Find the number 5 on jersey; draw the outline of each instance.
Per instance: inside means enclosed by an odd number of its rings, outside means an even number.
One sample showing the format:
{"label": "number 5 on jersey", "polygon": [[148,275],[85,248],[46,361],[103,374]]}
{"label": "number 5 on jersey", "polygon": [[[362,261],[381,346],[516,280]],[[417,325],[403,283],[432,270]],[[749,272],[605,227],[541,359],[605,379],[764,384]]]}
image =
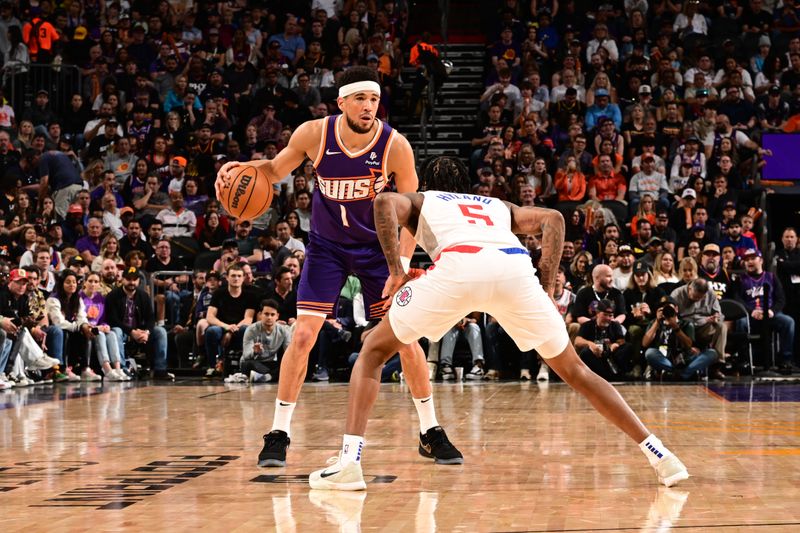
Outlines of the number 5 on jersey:
{"label": "number 5 on jersey", "polygon": [[484,214],[475,212],[476,211],[483,211],[483,206],[479,204],[457,204],[465,218],[466,216],[469,224],[477,224],[477,220],[481,220],[488,226],[493,226],[494,224],[490,217]]}

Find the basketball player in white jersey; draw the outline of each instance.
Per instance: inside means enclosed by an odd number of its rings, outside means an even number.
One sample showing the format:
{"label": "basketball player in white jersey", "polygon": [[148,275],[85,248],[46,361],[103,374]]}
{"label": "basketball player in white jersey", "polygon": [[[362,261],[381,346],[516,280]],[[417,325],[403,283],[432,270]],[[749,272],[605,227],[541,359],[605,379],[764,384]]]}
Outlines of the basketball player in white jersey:
{"label": "basketball player in white jersey", "polygon": [[[585,396],[598,411],[637,442],[657,473],[660,482],[669,487],[689,477],[686,468],[642,423],[615,389],[583,364],[569,340],[566,327],[552,299],[565,232],[563,217],[555,210],[517,206],[497,199],[461,193],[469,188],[468,172],[460,161],[440,156],[427,164],[421,175],[426,193],[382,194],[375,200],[375,224],[390,270],[384,292],[393,296],[387,320],[383,320],[366,340],[351,376],[347,422],[341,452],[329,467],[312,473],[309,479],[310,487],[317,489],[362,490],[366,489],[360,463],[367,421],[379,389],[381,367],[398,348],[423,336],[437,340],[460,318],[473,311],[482,311],[493,315],[522,351],[535,349],[571,387]],[[424,276],[411,281],[400,264],[398,225],[409,230],[435,262]],[[536,235],[542,241],[541,283],[537,280],[531,260],[514,234]]]}

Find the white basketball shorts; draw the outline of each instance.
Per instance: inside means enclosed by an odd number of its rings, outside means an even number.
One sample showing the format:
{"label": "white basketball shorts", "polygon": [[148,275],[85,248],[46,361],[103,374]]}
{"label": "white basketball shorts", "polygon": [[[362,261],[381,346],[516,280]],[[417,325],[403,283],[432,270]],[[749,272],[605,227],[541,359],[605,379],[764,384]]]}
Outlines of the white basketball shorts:
{"label": "white basketball shorts", "polygon": [[564,321],[536,278],[529,255],[510,255],[496,249],[485,248],[476,253],[445,252],[423,276],[404,285],[394,296],[388,315],[391,326],[399,341],[408,344],[422,337],[437,341],[462,318],[474,311],[485,312],[494,317],[522,351],[534,349],[544,358],[552,358],[563,352],[569,341]]}

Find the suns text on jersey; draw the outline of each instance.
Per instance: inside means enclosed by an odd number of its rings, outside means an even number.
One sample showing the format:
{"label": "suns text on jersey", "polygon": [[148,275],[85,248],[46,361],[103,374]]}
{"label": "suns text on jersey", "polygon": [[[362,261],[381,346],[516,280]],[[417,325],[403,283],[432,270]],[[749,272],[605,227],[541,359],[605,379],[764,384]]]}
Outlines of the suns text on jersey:
{"label": "suns text on jersey", "polygon": [[383,190],[386,185],[386,180],[381,171],[370,169],[371,176],[349,177],[324,177],[320,175],[317,176],[317,183],[320,191],[324,197],[335,201],[342,202],[356,201],[366,199],[372,199]]}

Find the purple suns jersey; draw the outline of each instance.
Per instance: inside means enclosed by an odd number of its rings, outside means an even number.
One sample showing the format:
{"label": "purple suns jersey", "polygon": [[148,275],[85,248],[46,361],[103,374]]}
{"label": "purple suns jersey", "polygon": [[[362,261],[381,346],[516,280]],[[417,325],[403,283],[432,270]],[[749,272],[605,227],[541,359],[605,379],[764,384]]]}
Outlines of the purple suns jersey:
{"label": "purple suns jersey", "polygon": [[313,196],[311,224],[311,232],[331,241],[346,245],[370,243],[378,241],[374,223],[373,200],[387,185],[389,178],[386,174],[386,159],[396,133],[388,124],[378,120],[379,129],[369,145],[358,152],[352,153],[345,149],[338,135],[339,121],[344,119],[342,115],[324,118],[322,142],[315,162],[318,190]]}

